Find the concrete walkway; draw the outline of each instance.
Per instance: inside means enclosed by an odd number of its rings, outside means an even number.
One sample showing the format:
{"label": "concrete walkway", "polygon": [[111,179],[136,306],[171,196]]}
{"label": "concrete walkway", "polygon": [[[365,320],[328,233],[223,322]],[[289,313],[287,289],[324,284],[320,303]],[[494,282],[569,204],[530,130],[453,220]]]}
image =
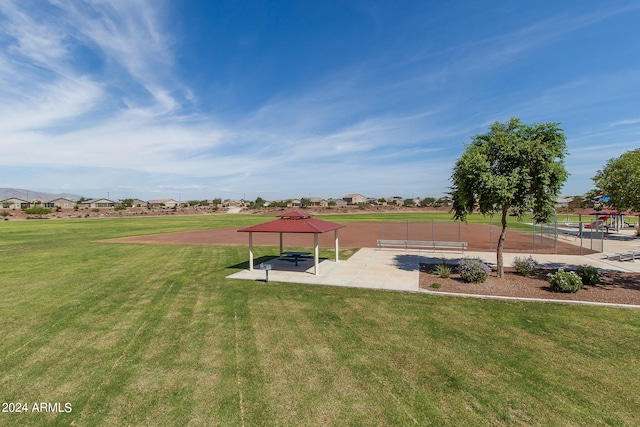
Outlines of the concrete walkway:
{"label": "concrete walkway", "polygon": [[[301,261],[297,267],[290,261],[276,259],[267,262],[273,266],[268,276],[270,281],[291,282],[305,284],[313,284],[407,291],[418,291],[419,268],[420,258],[415,252],[383,251],[370,248],[362,248],[348,260],[338,262],[327,260],[321,260],[319,267],[319,275],[313,275],[313,259]],[[257,268],[253,271],[244,270],[227,277],[234,279],[265,280],[266,272]]]}
{"label": "concrete walkway", "polygon": [[[319,275],[313,275],[313,259],[301,260],[296,267],[292,261],[276,259],[268,262],[273,266],[269,276],[270,280],[276,281],[383,289],[402,290],[418,290],[419,263],[438,263],[444,260],[452,262],[464,257],[477,257],[491,265],[496,265],[496,252],[478,252],[468,251],[464,253],[441,251],[435,252],[429,251],[362,248],[348,260],[338,262],[322,259],[319,265]],[[603,254],[572,255],[503,253],[505,266],[511,266],[515,258],[532,256],[542,268],[561,268],[572,269],[581,265],[590,265],[601,269],[628,272],[640,272],[640,261],[619,261],[607,260]],[[237,279],[264,280],[266,275],[257,265],[254,271],[243,270],[228,277]],[[618,244],[614,250],[620,251],[638,247],[638,243],[632,242],[632,244]]]}
{"label": "concrete walkway", "polygon": [[[430,293],[419,288],[419,263],[438,263],[445,260],[452,262],[464,257],[477,257],[491,265],[495,265],[497,255],[493,252],[469,252],[461,253],[441,251],[437,252],[427,251],[362,248],[348,260],[337,262],[324,259],[319,264],[319,275],[313,275],[313,259],[300,261],[298,267],[291,261],[276,258],[268,262],[273,267],[269,274],[269,280],[273,281],[335,286],[420,292]],[[538,262],[540,267],[573,269],[581,265],[591,265],[600,269],[630,272],[640,272],[640,261],[616,261],[606,260],[603,254],[593,254],[585,256],[542,254],[530,254]],[[259,281],[265,281],[266,273],[257,266],[254,271],[243,270],[227,277],[233,279],[241,279]],[[528,257],[529,254],[504,253],[504,266],[511,266],[515,257]],[[620,306],[617,304],[606,304],[594,303],[594,305]],[[539,301],[550,302],[567,302],[549,299]],[[630,245],[624,245],[617,249],[623,250]],[[484,299],[488,296],[478,296]]]}

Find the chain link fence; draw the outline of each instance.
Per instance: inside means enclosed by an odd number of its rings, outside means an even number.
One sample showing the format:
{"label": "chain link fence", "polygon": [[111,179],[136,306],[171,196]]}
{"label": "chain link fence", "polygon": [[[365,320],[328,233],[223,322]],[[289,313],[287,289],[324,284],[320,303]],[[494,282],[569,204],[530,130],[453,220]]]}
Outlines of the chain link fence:
{"label": "chain link fence", "polygon": [[[598,221],[585,221],[573,224],[560,223],[554,218],[553,222],[531,224],[531,230],[516,230],[509,228],[504,244],[504,250],[517,252],[548,253],[556,254],[560,253],[585,254],[592,252],[603,252],[606,226]],[[501,231],[500,225],[493,223],[492,217],[489,224],[466,224],[459,221],[441,222],[434,221],[420,222],[398,221],[382,221],[380,227],[380,240],[409,240],[432,241],[469,242],[469,250],[492,251],[497,249],[498,241]],[[574,248],[568,253],[567,245]]]}
{"label": "chain link fence", "polygon": [[560,224],[556,219],[554,223],[540,224],[534,224],[533,228],[534,242],[536,233],[541,241],[539,244],[544,244],[541,237],[544,236],[547,240],[545,241],[553,240],[557,252],[557,241],[564,241],[579,246],[581,250],[580,252],[581,256],[585,252],[581,249],[588,249],[589,251],[604,252],[604,245],[605,237],[609,230],[609,225],[603,220],[595,216],[593,218],[588,217],[581,221],[573,223],[566,221]]}

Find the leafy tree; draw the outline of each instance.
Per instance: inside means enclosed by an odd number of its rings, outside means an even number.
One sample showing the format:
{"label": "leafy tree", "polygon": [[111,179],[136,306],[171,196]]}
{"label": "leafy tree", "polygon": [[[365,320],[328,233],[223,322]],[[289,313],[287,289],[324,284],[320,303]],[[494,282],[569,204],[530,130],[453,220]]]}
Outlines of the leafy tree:
{"label": "leafy tree", "polygon": [[607,195],[609,200],[606,203],[609,207],[621,211],[625,211],[630,209],[637,212],[640,211],[640,193],[638,190],[640,187],[640,149],[628,151],[617,158],[613,158],[608,160],[602,170],[597,171],[596,175],[592,179],[598,191]]}
{"label": "leafy tree", "polygon": [[425,197],[420,201],[420,205],[424,207],[432,205],[436,200],[434,197]]}
{"label": "leafy tree", "polygon": [[291,201],[292,200],[281,200],[279,201],[275,201],[270,203],[270,207],[286,208]]}
{"label": "leafy tree", "polygon": [[414,206],[415,204],[414,200],[412,199],[406,199],[403,201],[403,205],[406,207]]}
{"label": "leafy tree", "polygon": [[300,200],[302,208],[303,207],[308,207],[312,205],[312,203],[310,199],[306,198],[303,198]]}
{"label": "leafy tree", "polygon": [[567,153],[564,133],[556,123],[541,123],[525,124],[515,117],[506,123],[493,123],[487,133],[473,136],[472,140],[456,163],[451,177],[452,185],[450,193],[453,199],[452,211],[455,219],[466,221],[466,216],[478,209],[483,215],[496,213],[500,214],[502,228],[497,247],[497,260],[498,276],[503,278],[503,250],[507,226],[507,216],[510,212],[520,217],[527,211],[532,211],[535,221],[546,222],[554,211],[553,206],[560,190],[568,175],[564,167],[564,158]]}
{"label": "leafy tree", "polygon": [[263,208],[266,202],[267,201],[260,197],[257,197],[255,201],[250,203],[248,207],[251,209],[258,209]]}
{"label": "leafy tree", "polygon": [[47,215],[52,213],[51,209],[40,206],[24,209],[24,213],[31,215],[38,215],[40,219],[43,215]]}
{"label": "leafy tree", "polygon": [[122,206],[125,208],[134,206],[133,205],[133,200],[132,198],[129,198],[125,199],[121,199],[120,202],[120,206]]}

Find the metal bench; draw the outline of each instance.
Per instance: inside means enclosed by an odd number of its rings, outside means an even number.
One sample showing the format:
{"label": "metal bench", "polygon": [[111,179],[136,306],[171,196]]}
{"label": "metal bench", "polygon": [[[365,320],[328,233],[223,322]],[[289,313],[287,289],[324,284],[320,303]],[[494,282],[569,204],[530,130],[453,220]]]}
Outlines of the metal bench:
{"label": "metal bench", "polygon": [[626,251],[604,254],[607,260],[629,261],[629,260],[634,261],[636,257],[640,258],[640,250],[629,250],[631,251]]}
{"label": "metal bench", "polygon": [[377,240],[378,248],[403,248],[407,250],[410,249],[428,249],[434,251],[438,249],[460,250],[462,253],[468,246],[467,242],[455,242],[433,241],[402,240],[401,240]]}

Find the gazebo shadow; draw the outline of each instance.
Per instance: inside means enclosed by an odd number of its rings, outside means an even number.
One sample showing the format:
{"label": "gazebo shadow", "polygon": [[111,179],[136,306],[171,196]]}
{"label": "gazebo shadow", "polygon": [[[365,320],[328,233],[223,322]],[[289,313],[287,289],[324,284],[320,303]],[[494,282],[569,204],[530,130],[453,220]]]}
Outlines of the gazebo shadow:
{"label": "gazebo shadow", "polygon": [[[277,256],[264,256],[254,259],[254,270],[260,271],[261,269],[260,264],[271,264],[271,271],[301,272],[300,273],[306,272],[314,267],[314,262],[313,257],[308,257],[300,258],[297,263],[293,259],[281,258]],[[249,269],[249,260],[241,263],[230,266],[227,268],[241,269],[245,270]],[[319,264],[328,259],[320,257]]]}
{"label": "gazebo shadow", "polygon": [[[258,265],[261,263],[266,263],[274,259],[278,259],[278,256],[262,256],[260,257],[255,259],[254,262]],[[242,269],[248,269],[249,267],[249,262],[247,259],[247,261],[233,265],[227,267],[227,268]]]}

